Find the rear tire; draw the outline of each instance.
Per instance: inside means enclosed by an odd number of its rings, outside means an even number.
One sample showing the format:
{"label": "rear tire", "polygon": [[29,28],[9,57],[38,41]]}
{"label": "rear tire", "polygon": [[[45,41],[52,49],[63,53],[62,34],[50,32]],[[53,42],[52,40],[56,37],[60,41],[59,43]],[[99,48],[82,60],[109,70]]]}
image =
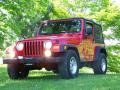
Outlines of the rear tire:
{"label": "rear tire", "polygon": [[100,53],[98,58],[95,62],[94,60],[93,67],[94,74],[106,74],[107,70],[107,62],[106,57],[104,53]]}
{"label": "rear tire", "polygon": [[8,64],[7,68],[8,74],[11,79],[22,79],[27,78],[28,74],[29,74],[29,70],[25,67],[24,66],[24,65],[19,66],[19,65],[12,64]]}
{"label": "rear tire", "polygon": [[58,70],[53,70],[52,69],[53,73],[58,74],[59,73]]}
{"label": "rear tire", "polygon": [[79,70],[79,59],[75,51],[73,50],[69,50],[65,53],[63,62],[58,65],[58,67],[59,73],[62,78],[66,78],[66,79],[70,78],[74,78],[78,76]]}

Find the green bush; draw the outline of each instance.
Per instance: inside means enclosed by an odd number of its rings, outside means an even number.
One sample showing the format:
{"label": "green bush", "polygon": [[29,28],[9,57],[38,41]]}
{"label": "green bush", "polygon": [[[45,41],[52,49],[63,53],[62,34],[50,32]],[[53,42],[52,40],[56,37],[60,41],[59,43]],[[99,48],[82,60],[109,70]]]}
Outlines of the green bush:
{"label": "green bush", "polygon": [[117,46],[111,46],[107,47],[108,57],[108,69],[109,71],[119,73],[120,71],[120,46],[116,45]]}

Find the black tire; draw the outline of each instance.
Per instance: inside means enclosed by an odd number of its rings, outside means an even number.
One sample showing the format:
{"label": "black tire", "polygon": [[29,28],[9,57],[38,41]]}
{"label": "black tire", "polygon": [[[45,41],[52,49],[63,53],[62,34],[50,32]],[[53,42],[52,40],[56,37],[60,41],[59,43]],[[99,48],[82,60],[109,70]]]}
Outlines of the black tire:
{"label": "black tire", "polygon": [[107,62],[106,57],[104,53],[100,53],[97,60],[95,62],[94,60],[93,67],[94,74],[106,74],[107,70]]}
{"label": "black tire", "polygon": [[27,78],[28,74],[29,74],[29,70],[22,65],[8,64],[7,68],[8,74],[11,79],[22,79]]}
{"label": "black tire", "polygon": [[53,69],[52,72],[56,74],[58,74],[59,73],[58,68],[57,69]]}
{"label": "black tire", "polygon": [[51,71],[55,74],[56,74],[60,73],[56,70],[53,70]]}
{"label": "black tire", "polygon": [[[65,53],[63,62],[58,65],[58,70],[59,70],[59,73],[62,78],[70,79],[69,78],[74,78],[78,76],[78,73],[79,73],[79,59],[76,53],[74,50],[69,50]],[[70,64],[71,61],[73,59],[75,62],[74,62],[75,66],[77,66],[76,68],[74,67],[75,69],[74,73],[71,71],[71,68],[73,67],[72,64]],[[71,66],[70,65],[71,65]]]}

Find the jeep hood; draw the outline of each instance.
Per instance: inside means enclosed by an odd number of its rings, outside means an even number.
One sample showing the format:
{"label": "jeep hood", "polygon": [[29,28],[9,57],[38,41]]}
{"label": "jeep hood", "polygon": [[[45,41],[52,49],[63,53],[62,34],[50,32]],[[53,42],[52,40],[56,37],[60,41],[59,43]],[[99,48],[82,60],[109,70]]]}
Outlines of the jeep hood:
{"label": "jeep hood", "polygon": [[63,39],[67,40],[68,39],[72,36],[68,34],[59,34],[61,35],[57,34],[52,34],[50,35],[41,35],[36,37],[30,38],[28,38],[20,41],[25,41],[38,40],[56,40],[56,39],[58,40],[61,39],[59,40]]}
{"label": "jeep hood", "polygon": [[[23,40],[23,42],[28,41],[40,40],[43,41],[48,40],[55,41],[59,41],[59,44],[65,44],[68,43],[66,44],[70,43],[72,44],[75,43],[73,44],[80,42],[82,37],[81,38],[79,34],[79,37],[73,34],[74,33],[68,33],[70,34],[66,33],[65,33],[63,34],[56,34],[46,35],[42,35],[35,37],[22,40],[21,39],[21,43]],[[79,38],[79,39],[78,40],[78,38]]]}

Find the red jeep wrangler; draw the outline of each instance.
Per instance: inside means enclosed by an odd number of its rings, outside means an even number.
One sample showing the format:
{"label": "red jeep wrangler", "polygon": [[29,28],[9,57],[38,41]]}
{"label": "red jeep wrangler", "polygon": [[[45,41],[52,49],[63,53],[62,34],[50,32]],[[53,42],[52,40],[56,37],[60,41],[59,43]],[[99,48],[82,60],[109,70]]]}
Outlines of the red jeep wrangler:
{"label": "red jeep wrangler", "polygon": [[94,73],[97,74],[105,74],[107,70],[107,61],[106,59],[107,55],[104,43],[104,40],[101,26],[90,20],[89,20],[82,18],[68,18],[70,19],[52,20],[43,21],[40,26],[36,33],[35,37],[22,40],[18,41],[15,45],[8,48],[7,51],[7,58],[4,58],[3,63],[5,64],[9,64],[7,68],[9,77],[12,79],[26,78],[28,76],[29,70],[40,69],[44,68],[47,70],[51,70],[55,73],[59,73],[62,78],[73,78],[78,76],[79,70],[81,68],[85,66],[93,68]]}

